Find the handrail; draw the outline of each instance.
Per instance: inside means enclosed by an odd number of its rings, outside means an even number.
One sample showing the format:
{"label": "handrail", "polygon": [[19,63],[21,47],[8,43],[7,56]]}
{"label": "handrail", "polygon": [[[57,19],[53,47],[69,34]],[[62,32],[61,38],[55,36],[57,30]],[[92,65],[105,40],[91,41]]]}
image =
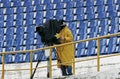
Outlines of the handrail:
{"label": "handrail", "polygon": [[83,39],[85,40],[80,40],[73,42],[66,43],[57,45],[49,46],[42,48],[40,48],[32,50],[28,50],[16,51],[5,52],[1,52],[0,54],[11,54],[22,53],[31,52],[35,52],[41,50],[50,49],[51,48],[58,47],[71,44],[75,44],[80,42],[84,42],[92,40],[98,40],[96,39],[106,38],[114,36],[116,36],[120,35],[120,32],[117,32],[119,33],[104,35],[106,36],[101,36],[93,38]]}
{"label": "handrail", "polygon": [[[4,79],[4,70],[5,72],[4,65],[4,55],[6,54],[10,54],[23,53],[30,52],[30,70],[29,68],[30,72],[30,77],[32,73],[32,68],[33,70],[32,65],[32,53],[40,50],[50,49],[51,50],[53,48],[65,45],[74,44],[81,42],[84,42],[92,40],[97,40],[97,58],[95,59],[99,60],[97,62],[97,71],[100,71],[100,57],[101,59],[100,54],[100,39],[104,38],[108,38],[113,36],[117,36],[120,35],[120,32],[117,32],[119,33],[104,35],[106,36],[101,36],[93,38],[86,39],[82,40],[80,40],[73,42],[65,43],[63,44],[50,46],[46,47],[33,50],[29,50],[17,51],[5,52],[1,52],[0,54],[2,54],[2,77],[0,78]],[[52,76],[52,68],[51,70],[52,66],[54,66],[56,65],[52,65],[50,62],[49,68],[50,66],[50,79]],[[66,62],[69,63],[74,63],[78,61],[73,61],[71,62]],[[51,59],[49,60],[51,61]],[[47,67],[46,65],[45,67]]]}

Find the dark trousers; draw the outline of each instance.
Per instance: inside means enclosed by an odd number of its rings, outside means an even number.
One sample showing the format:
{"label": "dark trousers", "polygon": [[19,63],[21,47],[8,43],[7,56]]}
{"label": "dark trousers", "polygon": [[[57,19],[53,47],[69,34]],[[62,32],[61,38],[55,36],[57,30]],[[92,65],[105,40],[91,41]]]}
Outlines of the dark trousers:
{"label": "dark trousers", "polygon": [[66,66],[62,65],[61,67],[62,75],[65,76],[72,75],[72,66]]}

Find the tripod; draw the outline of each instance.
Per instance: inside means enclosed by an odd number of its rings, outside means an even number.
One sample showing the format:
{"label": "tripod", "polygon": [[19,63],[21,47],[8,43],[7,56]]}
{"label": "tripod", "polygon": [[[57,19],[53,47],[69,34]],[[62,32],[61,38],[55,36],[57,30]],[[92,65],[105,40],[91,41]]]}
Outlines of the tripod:
{"label": "tripod", "polygon": [[30,78],[31,79],[33,79],[35,73],[39,63],[40,63],[44,54],[44,53],[43,49],[38,60],[36,66],[32,75]]}

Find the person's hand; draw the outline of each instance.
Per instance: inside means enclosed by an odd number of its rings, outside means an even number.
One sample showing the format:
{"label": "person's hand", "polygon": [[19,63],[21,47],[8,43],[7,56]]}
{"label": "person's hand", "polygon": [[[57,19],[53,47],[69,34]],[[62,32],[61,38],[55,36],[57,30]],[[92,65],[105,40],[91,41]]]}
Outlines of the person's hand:
{"label": "person's hand", "polygon": [[64,37],[60,37],[61,42],[62,41],[65,41],[65,38]]}

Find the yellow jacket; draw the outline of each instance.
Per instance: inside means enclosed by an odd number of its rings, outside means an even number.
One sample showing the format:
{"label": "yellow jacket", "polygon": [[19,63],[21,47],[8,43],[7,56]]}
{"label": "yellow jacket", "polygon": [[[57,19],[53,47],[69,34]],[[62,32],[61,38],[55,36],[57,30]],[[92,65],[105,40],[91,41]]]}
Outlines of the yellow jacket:
{"label": "yellow jacket", "polygon": [[[66,63],[68,62],[72,62],[74,59],[74,44],[69,44],[71,45],[66,45],[58,47],[56,47],[58,58],[59,59],[61,63],[64,63],[61,65],[72,66],[72,63]],[[60,33],[56,35],[57,38],[62,37],[66,38],[64,39],[66,40],[62,41],[62,43],[66,43],[74,41],[73,40],[73,36],[71,31],[66,25],[60,32]]]}

